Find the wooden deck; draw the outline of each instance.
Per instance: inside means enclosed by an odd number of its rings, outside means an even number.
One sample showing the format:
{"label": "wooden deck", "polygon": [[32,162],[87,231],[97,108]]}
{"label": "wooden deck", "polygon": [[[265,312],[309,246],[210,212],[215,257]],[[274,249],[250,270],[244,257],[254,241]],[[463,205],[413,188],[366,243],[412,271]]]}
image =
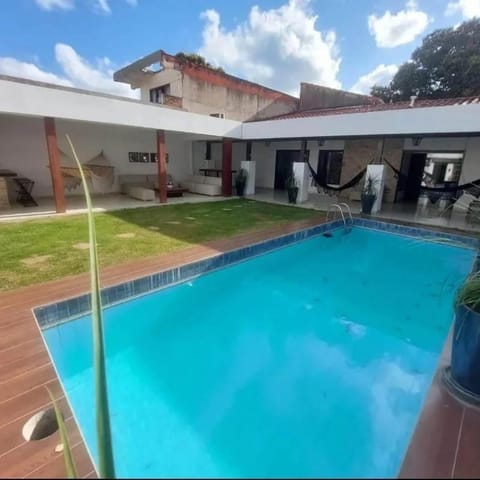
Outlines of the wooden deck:
{"label": "wooden deck", "polygon": [[[43,440],[27,442],[22,437],[22,427],[29,417],[50,404],[45,386],[52,391],[64,413],[79,477],[92,478],[96,476],[93,466],[66,401],[31,311],[34,307],[84,293],[89,290],[89,278],[88,273],[0,294],[0,477],[64,478],[64,466],[62,453],[55,453],[55,446],[60,443],[58,432]],[[476,453],[480,442],[480,414],[475,410],[464,407],[447,395],[439,383],[435,379],[401,471],[402,477],[480,477],[480,456]],[[226,239],[214,241],[172,253],[103,269],[101,276],[102,286],[108,286],[194,261],[243,246],[291,232],[319,223],[318,219],[279,226]],[[445,351],[442,357],[445,361],[449,352]]]}

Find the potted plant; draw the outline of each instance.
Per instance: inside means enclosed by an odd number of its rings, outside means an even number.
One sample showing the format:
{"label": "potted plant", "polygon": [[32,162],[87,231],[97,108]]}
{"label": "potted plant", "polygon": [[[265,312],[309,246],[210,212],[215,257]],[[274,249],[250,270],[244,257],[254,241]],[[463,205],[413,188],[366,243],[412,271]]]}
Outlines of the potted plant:
{"label": "potted plant", "polygon": [[451,365],[445,371],[445,380],[450,389],[464,400],[476,404],[480,404],[480,271],[471,274],[459,289],[455,303],[455,315],[451,354]]}
{"label": "potted plant", "polygon": [[286,182],[286,186],[288,194],[288,202],[294,204],[296,204],[299,189],[297,181],[295,175],[292,173],[288,178]]}
{"label": "potted plant", "polygon": [[377,195],[375,187],[377,183],[376,179],[370,176],[368,176],[364,187],[361,194],[362,212],[364,214],[370,215],[374,204],[377,197]]}
{"label": "potted plant", "polygon": [[248,174],[246,170],[242,168],[236,176],[235,179],[235,183],[237,195],[241,197],[244,195]]}

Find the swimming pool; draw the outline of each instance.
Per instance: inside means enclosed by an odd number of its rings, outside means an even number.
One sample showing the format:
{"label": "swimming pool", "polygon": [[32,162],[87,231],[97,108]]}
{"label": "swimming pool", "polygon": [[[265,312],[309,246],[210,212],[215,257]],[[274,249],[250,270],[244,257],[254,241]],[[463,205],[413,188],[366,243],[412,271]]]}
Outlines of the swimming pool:
{"label": "swimming pool", "polygon": [[[455,289],[470,270],[474,251],[394,234],[354,227],[348,235],[338,229],[330,239],[320,235],[105,309],[105,328],[110,405],[117,476],[216,477],[396,476],[452,320],[452,301]],[[96,457],[90,317],[85,316],[44,330],[44,337],[90,451]]]}

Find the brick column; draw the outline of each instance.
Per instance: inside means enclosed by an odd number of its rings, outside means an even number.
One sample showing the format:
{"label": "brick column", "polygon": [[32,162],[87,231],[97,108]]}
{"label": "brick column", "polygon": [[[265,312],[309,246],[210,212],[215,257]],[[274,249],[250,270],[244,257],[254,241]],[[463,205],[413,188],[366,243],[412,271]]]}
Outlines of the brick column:
{"label": "brick column", "polygon": [[60,162],[54,118],[49,117],[45,117],[44,121],[46,140],[48,156],[52,183],[54,199],[57,214],[66,212],[66,203],[65,199],[63,179],[60,167]]}
{"label": "brick column", "polygon": [[165,134],[163,130],[157,130],[157,157],[158,177],[159,195],[159,199],[160,203],[167,203],[167,180],[166,159]]}
{"label": "brick column", "polygon": [[232,196],[232,140],[228,139],[223,139],[222,152],[222,196]]}

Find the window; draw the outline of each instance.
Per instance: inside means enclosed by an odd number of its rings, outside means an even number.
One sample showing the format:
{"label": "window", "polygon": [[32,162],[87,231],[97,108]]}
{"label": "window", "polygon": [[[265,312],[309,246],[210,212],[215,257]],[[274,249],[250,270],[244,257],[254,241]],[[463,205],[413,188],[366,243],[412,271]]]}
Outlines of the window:
{"label": "window", "polygon": [[152,103],[156,103],[163,104],[164,102],[164,95],[168,95],[170,92],[170,85],[168,84],[156,88],[150,89],[150,102]]}
{"label": "window", "polygon": [[343,150],[320,150],[319,152],[317,169],[318,175],[325,179],[327,184],[338,185],[340,184],[342,168],[343,158]]}

